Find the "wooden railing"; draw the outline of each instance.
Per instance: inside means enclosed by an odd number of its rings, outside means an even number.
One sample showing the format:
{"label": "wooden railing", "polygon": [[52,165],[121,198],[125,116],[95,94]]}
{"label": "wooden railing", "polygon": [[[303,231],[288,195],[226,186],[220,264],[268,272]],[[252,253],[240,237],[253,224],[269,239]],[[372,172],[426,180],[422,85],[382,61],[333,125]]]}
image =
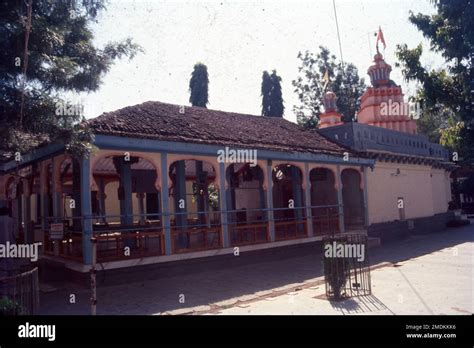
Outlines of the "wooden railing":
{"label": "wooden railing", "polygon": [[78,233],[68,233],[63,239],[55,240],[50,239],[49,233],[45,233],[44,240],[44,253],[48,255],[55,255],[55,246],[57,243],[58,256],[68,259],[78,261],[82,261],[82,234]]}
{"label": "wooden railing", "polygon": [[269,237],[268,222],[261,222],[259,223],[247,224],[243,224],[229,225],[229,229],[231,245],[248,245],[253,244],[264,243],[270,241]]}
{"label": "wooden railing", "polygon": [[197,251],[220,248],[222,247],[221,234],[221,226],[215,226],[207,227],[209,226],[197,227],[176,227],[172,226],[171,231],[172,249],[174,253],[179,253]]}
{"label": "wooden railing", "polygon": [[295,220],[275,221],[275,240],[286,240],[290,239],[303,238],[307,236],[307,223],[306,219],[302,220]]}
{"label": "wooden railing", "polygon": [[164,236],[161,230],[155,230],[157,231],[122,232],[95,234],[95,238],[97,242],[97,262],[102,262],[138,258],[164,255]]}

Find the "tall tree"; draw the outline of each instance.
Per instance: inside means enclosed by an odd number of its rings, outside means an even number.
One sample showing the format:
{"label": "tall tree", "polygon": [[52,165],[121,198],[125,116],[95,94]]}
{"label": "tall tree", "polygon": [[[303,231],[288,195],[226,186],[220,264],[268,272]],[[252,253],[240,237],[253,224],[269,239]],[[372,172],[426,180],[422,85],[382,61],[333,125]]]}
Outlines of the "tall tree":
{"label": "tall tree", "polygon": [[271,75],[266,71],[263,72],[262,79],[261,93],[262,99],[262,116],[277,117],[283,117],[284,111],[284,102],[282,97],[281,82],[281,77],[277,75],[276,70],[273,70]]}
{"label": "tall tree", "polygon": [[459,0],[448,1],[444,0],[433,0],[432,2],[437,12],[432,15],[410,13],[409,19],[430,43],[431,50],[439,53],[445,61],[445,68],[435,70],[422,65],[420,59],[424,49],[420,43],[416,48],[409,49],[405,43],[397,46],[398,67],[400,66],[406,80],[421,83],[415,100],[423,104],[423,123],[428,124],[434,124],[441,123],[440,141],[444,143],[453,149],[460,151],[460,157],[468,163],[474,163],[474,117],[472,100],[474,99],[474,73],[473,69],[474,45],[474,1],[470,0],[465,1]]}
{"label": "tall tree", "polygon": [[194,69],[191,75],[190,84],[189,82],[190,98],[189,100],[192,106],[197,106],[206,108],[209,102],[208,99],[208,90],[209,80],[208,75],[207,66],[201,63],[194,64]]}
{"label": "tall tree", "polygon": [[317,54],[307,51],[298,54],[301,64],[298,70],[300,75],[292,82],[301,104],[294,107],[298,123],[308,128],[316,128],[321,113],[322,99],[324,92],[324,84],[323,77],[327,69],[330,80],[329,87],[337,96],[337,104],[338,110],[343,116],[343,121],[348,122],[353,121],[360,104],[360,99],[366,87],[364,79],[359,77],[357,68],[351,63],[345,63],[343,68],[341,62],[336,61],[336,57],[326,48],[321,45]]}
{"label": "tall tree", "polygon": [[98,16],[105,8],[103,0],[53,1],[46,0],[18,1],[4,1],[0,3],[0,61],[2,62],[0,80],[0,93],[2,97],[0,103],[0,147],[4,154],[10,151],[27,151],[43,139],[65,142],[69,150],[76,154],[89,151],[91,136],[86,127],[80,122],[84,120],[81,106],[74,105],[64,96],[79,92],[92,92],[98,89],[105,73],[109,70],[115,59],[125,56],[132,58],[140,48],[129,39],[119,42],[109,43],[100,49],[94,45],[91,24],[97,21]]}

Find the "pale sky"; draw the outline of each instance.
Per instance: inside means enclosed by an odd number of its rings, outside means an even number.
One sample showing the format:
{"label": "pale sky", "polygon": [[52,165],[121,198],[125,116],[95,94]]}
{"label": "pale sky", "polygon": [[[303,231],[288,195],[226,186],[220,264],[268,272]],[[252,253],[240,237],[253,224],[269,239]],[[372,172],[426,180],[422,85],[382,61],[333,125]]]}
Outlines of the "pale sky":
{"label": "pale sky", "polygon": [[[98,116],[102,113],[151,100],[189,106],[189,79],[194,64],[199,61],[207,65],[210,79],[208,108],[259,115],[261,110],[260,88],[262,71],[275,69],[282,78],[282,90],[285,103],[285,118],[294,122],[293,106],[298,101],[291,82],[297,77],[299,62],[297,55],[299,51],[309,50],[316,51],[319,45],[324,45],[340,59],[332,0],[289,1],[140,1],[111,0],[94,29],[97,44],[100,48],[107,42],[120,40],[130,37],[144,48],[145,53],[140,53],[132,60],[125,59],[117,62],[105,77],[99,91],[89,94],[82,94],[79,100],[84,104],[86,118]],[[400,71],[395,66],[395,48],[397,43],[407,43],[409,47],[415,47],[420,41],[424,43],[423,63],[436,67],[442,62],[434,53],[426,53],[430,47],[417,29],[407,21],[409,10],[429,14],[435,11],[428,0],[336,0],[336,4],[344,61],[354,63],[368,84],[367,70],[375,53],[375,38],[373,34],[381,25],[387,45],[385,53],[386,60],[393,68],[391,77],[396,83],[401,84],[407,96],[414,92],[414,85],[405,85]],[[370,31],[370,48],[368,35]]]}

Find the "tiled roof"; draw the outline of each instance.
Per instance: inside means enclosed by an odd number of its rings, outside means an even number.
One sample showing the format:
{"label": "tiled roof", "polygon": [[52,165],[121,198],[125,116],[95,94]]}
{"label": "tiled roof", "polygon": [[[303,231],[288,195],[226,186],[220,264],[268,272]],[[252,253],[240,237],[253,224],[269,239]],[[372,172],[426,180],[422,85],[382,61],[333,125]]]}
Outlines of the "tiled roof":
{"label": "tiled roof", "polygon": [[[282,118],[255,116],[214,110],[198,107],[183,106],[151,101],[142,104],[126,107],[113,112],[105,113],[98,117],[87,121],[94,134],[153,139],[166,141],[185,142],[226,146],[263,149],[281,151],[338,154],[349,150],[328,139],[314,130],[305,130],[296,124]],[[179,113],[184,109],[184,113]]]}

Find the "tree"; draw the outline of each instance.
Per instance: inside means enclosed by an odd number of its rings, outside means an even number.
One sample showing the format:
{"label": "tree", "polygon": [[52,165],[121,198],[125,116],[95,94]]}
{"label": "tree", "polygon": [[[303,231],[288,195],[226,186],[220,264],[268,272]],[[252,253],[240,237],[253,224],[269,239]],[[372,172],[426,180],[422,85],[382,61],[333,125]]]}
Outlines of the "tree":
{"label": "tree", "polygon": [[64,142],[68,150],[77,155],[88,152],[90,148],[91,135],[83,121],[82,106],[73,105],[66,96],[79,92],[92,92],[98,89],[105,73],[109,70],[115,59],[125,56],[132,58],[141,49],[129,39],[119,42],[109,43],[102,48],[94,46],[93,41],[94,37],[90,25],[97,20],[98,16],[105,8],[103,0],[63,1],[33,0],[35,1],[4,1],[0,3],[0,61],[3,62],[0,78],[0,93],[2,97],[0,103],[0,148],[4,151],[27,151],[44,140]]}
{"label": "tree", "polygon": [[[420,83],[418,96],[424,108],[423,114],[425,118],[424,122],[436,124],[441,115],[444,135],[440,139],[460,149],[460,156],[467,163],[474,163],[474,118],[472,105],[474,85],[473,59],[474,45],[474,1],[450,1],[436,0],[432,2],[436,10],[436,14],[430,15],[410,13],[409,19],[422,33],[425,38],[429,40],[431,50],[439,53],[445,59],[445,67],[441,69],[430,69],[422,65],[420,59],[424,49],[420,43],[416,48],[409,49],[406,44],[397,45],[397,54],[399,61],[396,65],[401,67],[406,80]],[[443,114],[438,114],[441,109]]]}
{"label": "tree", "polygon": [[284,111],[284,102],[282,97],[281,84],[281,77],[278,76],[275,70],[273,70],[271,75],[266,71],[263,72],[262,81],[261,91],[262,101],[262,116],[277,117],[283,117]]}
{"label": "tree", "polygon": [[194,106],[202,107],[206,108],[208,103],[208,90],[209,80],[208,75],[207,66],[201,63],[194,64],[194,69],[191,75],[190,84],[189,82],[190,98],[189,100],[193,107]]}
{"label": "tree", "polygon": [[337,62],[335,56],[331,54],[327,48],[320,46],[317,54],[307,51],[298,54],[301,64],[298,70],[300,75],[292,82],[301,104],[293,108],[297,116],[298,123],[307,128],[316,128],[321,112],[324,84],[323,77],[327,69],[330,81],[328,89],[332,90],[338,97],[337,102],[338,111],[343,115],[342,121],[346,122],[353,121],[359,108],[360,102],[360,98],[364,92],[366,87],[364,79],[359,77],[357,68],[352,63],[345,63],[343,69],[341,62]]}

